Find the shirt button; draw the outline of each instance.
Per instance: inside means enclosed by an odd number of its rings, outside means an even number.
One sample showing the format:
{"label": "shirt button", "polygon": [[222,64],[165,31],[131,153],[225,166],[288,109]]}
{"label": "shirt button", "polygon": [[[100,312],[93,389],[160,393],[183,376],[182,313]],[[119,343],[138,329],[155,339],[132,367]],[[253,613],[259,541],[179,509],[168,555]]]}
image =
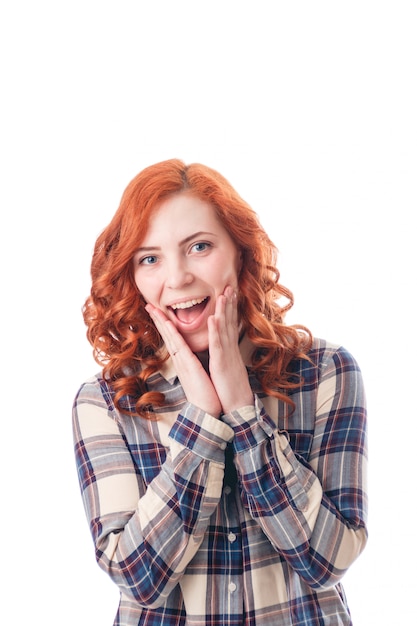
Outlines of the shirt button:
{"label": "shirt button", "polygon": [[230,486],[228,485],[226,485],[224,489],[224,493],[227,495],[229,495],[230,494],[232,490]]}
{"label": "shirt button", "polygon": [[228,586],[229,593],[230,591],[231,593],[235,591],[237,587],[235,583],[231,582]]}
{"label": "shirt button", "polygon": [[236,539],[236,537],[235,533],[231,532],[228,534],[228,538],[229,542],[233,543]]}

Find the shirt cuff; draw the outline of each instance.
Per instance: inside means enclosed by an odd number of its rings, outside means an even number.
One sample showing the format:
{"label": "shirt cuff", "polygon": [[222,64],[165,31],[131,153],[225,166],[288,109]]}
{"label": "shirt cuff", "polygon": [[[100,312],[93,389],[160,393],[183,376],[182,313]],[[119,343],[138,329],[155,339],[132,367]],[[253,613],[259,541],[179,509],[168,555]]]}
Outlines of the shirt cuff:
{"label": "shirt cuff", "polygon": [[220,420],[215,418],[189,402],[178,416],[170,431],[169,436],[173,444],[171,448],[171,452],[179,452],[178,447],[182,448],[187,448],[199,456],[209,461],[224,463],[224,453],[228,442],[232,440],[234,436],[233,428]]}
{"label": "shirt cuff", "polygon": [[266,412],[260,399],[254,395],[255,405],[245,406],[230,413],[224,414],[221,419],[233,429],[234,433],[234,438],[233,445],[236,453],[243,451],[258,445],[267,439],[273,439],[276,426]]}

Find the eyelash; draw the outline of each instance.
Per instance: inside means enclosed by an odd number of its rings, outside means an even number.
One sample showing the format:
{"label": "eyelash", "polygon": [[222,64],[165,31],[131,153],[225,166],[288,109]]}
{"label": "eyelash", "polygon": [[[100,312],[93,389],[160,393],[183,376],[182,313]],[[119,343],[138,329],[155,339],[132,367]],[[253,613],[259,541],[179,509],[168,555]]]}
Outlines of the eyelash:
{"label": "eyelash", "polygon": [[155,261],[156,263],[157,257],[156,255],[149,255],[145,257],[144,257],[139,260],[139,265],[153,265],[154,263],[147,263],[146,261],[150,259],[155,259]]}
{"label": "eyelash", "polygon": [[[140,259],[138,263],[140,265],[153,265],[157,262],[158,258],[157,255],[149,255]],[[191,251],[198,246],[203,246],[203,249],[197,250],[196,251],[197,253],[206,251],[208,249],[213,245],[208,242],[207,242],[201,241],[203,242],[198,242],[193,244],[190,249]],[[154,262],[148,263],[150,262],[146,262],[150,259],[154,259]]]}
{"label": "eyelash", "polygon": [[197,246],[204,246],[203,250],[197,250],[197,252],[201,252],[211,247],[211,244],[203,241],[204,242],[198,242],[192,245],[191,250]]}

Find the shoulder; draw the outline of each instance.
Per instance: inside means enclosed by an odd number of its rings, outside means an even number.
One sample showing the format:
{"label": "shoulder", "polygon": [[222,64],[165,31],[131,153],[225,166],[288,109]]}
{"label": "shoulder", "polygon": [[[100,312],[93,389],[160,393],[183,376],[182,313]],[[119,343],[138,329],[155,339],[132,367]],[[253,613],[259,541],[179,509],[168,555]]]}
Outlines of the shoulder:
{"label": "shoulder", "polygon": [[366,407],[366,402],[364,384],[361,370],[355,358],[344,346],[321,339],[315,339],[309,355],[316,364],[318,392],[317,406],[340,405],[350,407],[349,415],[354,407]]}
{"label": "shoulder", "polygon": [[297,379],[302,378],[303,382],[303,391],[312,390],[329,378],[343,378],[351,374],[355,377],[361,377],[360,368],[354,356],[343,346],[322,338],[315,337],[311,347],[305,358],[296,359],[291,363],[290,368]]}
{"label": "shoulder", "polygon": [[118,413],[114,406],[113,399],[113,394],[109,386],[100,373],[86,380],[80,387],[74,398],[72,413],[72,421],[74,437],[74,441],[79,442],[94,437],[111,436],[109,437],[119,436],[120,432],[120,421]]}
{"label": "shoulder", "polygon": [[88,404],[101,406],[105,405],[109,410],[114,410],[113,398],[114,394],[110,387],[110,386],[100,373],[88,379],[81,384],[75,396],[74,403],[75,408],[81,404]]}
{"label": "shoulder", "polygon": [[352,353],[342,345],[331,342],[321,338],[314,338],[312,347],[308,356],[320,369],[323,374],[327,368],[331,367],[335,369],[337,373],[342,373],[350,371],[360,372],[359,365]]}
{"label": "shoulder", "polygon": [[100,415],[104,418],[106,416],[116,423],[120,429],[125,430],[127,421],[130,422],[132,417],[135,413],[135,400],[129,396],[123,396],[119,402],[121,409],[117,408],[115,404],[115,392],[110,382],[103,377],[102,372],[86,380],[80,387],[75,396],[73,404],[73,415],[75,420],[81,415]]}

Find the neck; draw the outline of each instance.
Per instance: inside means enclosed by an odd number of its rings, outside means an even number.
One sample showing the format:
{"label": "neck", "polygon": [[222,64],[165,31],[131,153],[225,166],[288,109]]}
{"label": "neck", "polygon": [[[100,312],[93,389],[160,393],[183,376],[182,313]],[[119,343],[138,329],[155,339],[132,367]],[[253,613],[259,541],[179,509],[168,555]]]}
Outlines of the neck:
{"label": "neck", "polygon": [[209,352],[210,351],[206,350],[202,352],[195,353],[197,357],[203,366],[206,372],[209,373]]}

